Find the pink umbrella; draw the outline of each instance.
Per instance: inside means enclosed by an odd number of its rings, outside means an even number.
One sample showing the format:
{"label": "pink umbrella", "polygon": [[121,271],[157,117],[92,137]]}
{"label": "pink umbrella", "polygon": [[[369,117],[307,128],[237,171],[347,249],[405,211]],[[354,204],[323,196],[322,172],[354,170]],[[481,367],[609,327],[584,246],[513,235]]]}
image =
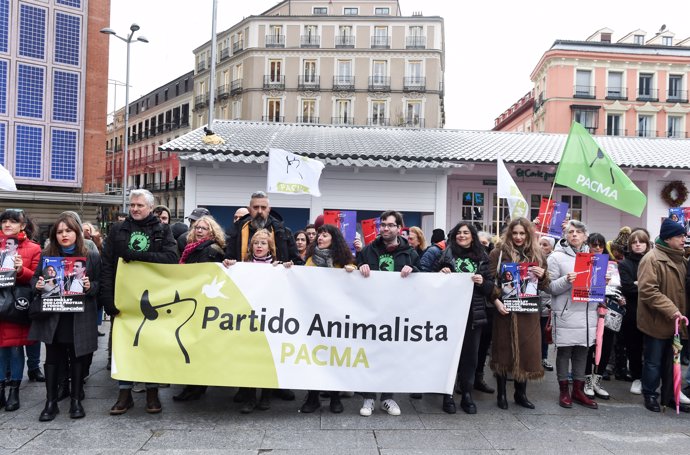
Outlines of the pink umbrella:
{"label": "pink umbrella", "polygon": [[595,359],[595,365],[598,367],[601,359],[602,347],[604,328],[605,328],[604,323],[605,317],[608,311],[607,307],[603,305],[598,305],[597,312],[598,315],[596,331]]}
{"label": "pink umbrella", "polygon": [[679,323],[682,318],[688,327],[689,323],[688,318],[684,316],[679,316],[675,321],[675,332],[673,342],[673,376],[674,374],[673,380],[674,394],[677,414],[679,414],[679,408],[682,378],[680,356],[682,348],[679,332]]}

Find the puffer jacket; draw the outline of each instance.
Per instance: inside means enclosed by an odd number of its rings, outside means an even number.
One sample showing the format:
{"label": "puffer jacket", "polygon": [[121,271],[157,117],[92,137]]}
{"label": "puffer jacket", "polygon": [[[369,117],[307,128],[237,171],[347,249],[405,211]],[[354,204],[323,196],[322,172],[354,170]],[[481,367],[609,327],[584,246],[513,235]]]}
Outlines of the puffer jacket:
{"label": "puffer jacket", "polygon": [[[547,260],[550,279],[549,292],[552,297],[551,303],[552,309],[553,338],[556,347],[573,346],[584,346],[588,347],[595,344],[597,317],[597,304],[586,302],[573,302],[571,297],[572,285],[567,279],[567,274],[574,271],[576,253],[565,239],[561,239],[556,245],[553,251]],[[584,245],[581,252],[589,252],[588,247]]]}

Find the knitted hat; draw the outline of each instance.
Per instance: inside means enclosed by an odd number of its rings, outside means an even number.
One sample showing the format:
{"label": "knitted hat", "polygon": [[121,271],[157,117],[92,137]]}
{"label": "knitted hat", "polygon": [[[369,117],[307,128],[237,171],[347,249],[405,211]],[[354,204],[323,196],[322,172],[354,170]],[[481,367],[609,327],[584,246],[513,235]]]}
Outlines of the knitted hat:
{"label": "knitted hat", "polygon": [[443,229],[438,228],[433,230],[431,238],[431,243],[437,243],[444,240],[446,236],[445,237],[445,233]]}
{"label": "knitted hat", "polygon": [[63,215],[71,217],[75,220],[77,225],[78,225],[80,230],[82,230],[82,224],[81,219],[78,213],[74,211],[64,211],[59,215]]}
{"label": "knitted hat", "polygon": [[669,218],[665,218],[662,223],[659,236],[663,241],[676,236],[686,234],[684,227]]}
{"label": "knitted hat", "polygon": [[179,222],[172,225],[171,226],[171,230],[174,237],[176,239],[187,232],[188,232],[188,226],[184,223]]}

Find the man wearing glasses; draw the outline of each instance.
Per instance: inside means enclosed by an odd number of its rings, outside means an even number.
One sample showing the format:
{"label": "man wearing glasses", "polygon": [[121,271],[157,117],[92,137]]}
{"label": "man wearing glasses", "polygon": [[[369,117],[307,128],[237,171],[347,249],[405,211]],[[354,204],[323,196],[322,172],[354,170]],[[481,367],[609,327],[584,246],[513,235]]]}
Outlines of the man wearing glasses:
{"label": "man wearing glasses", "polygon": [[[357,260],[360,273],[365,277],[369,277],[371,270],[378,271],[400,272],[400,276],[404,278],[417,271],[417,267],[419,258],[415,250],[411,247],[406,239],[399,235],[403,224],[402,214],[396,211],[386,211],[380,215],[380,235],[358,254]],[[381,393],[381,408],[391,415],[400,415],[401,411],[394,399],[392,393]],[[359,413],[363,416],[370,416],[375,409],[376,393],[363,392],[364,401]]]}

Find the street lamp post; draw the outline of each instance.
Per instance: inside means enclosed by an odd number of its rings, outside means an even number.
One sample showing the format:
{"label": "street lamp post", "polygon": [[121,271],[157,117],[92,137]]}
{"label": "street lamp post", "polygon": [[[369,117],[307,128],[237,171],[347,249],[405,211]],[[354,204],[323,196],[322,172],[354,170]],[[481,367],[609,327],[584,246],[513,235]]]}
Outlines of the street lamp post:
{"label": "street lamp post", "polygon": [[[130,32],[126,38],[119,36],[112,28],[103,28],[99,32],[114,36],[127,44],[126,80],[125,85],[125,106],[123,156],[123,172],[122,189],[123,199],[122,212],[127,214],[127,194],[128,152],[129,134],[128,130],[129,126],[129,106],[130,52],[130,44],[132,43],[134,35],[140,28],[135,22],[130,27]],[[139,35],[135,41],[148,43],[146,37]]]}

